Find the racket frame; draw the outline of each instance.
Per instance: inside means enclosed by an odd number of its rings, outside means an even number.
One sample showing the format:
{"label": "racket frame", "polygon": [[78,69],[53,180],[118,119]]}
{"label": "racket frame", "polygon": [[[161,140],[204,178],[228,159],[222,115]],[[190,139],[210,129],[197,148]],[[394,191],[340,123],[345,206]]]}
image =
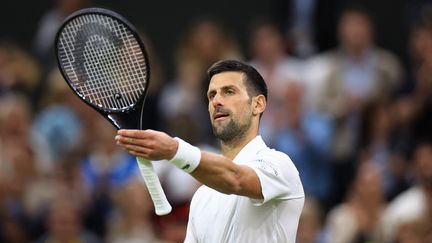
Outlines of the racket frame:
{"label": "racket frame", "polygon": [[[66,82],[78,97],[105,117],[118,129],[142,129],[142,123],[143,109],[150,81],[151,70],[147,51],[135,27],[126,19],[117,13],[108,9],[96,8],[87,8],[76,11],[66,18],[58,30],[55,39],[55,44],[54,44],[57,63],[60,68],[61,73]],[[136,102],[131,106],[121,109],[115,110],[95,105],[89,101],[71,84],[72,82],[64,71],[63,65],[60,61],[59,50],[60,36],[63,30],[70,21],[86,14],[98,14],[113,18],[125,25],[137,41],[145,59],[146,72],[147,76],[145,84],[144,91]],[[134,124],[134,121],[138,121],[140,124]]]}
{"label": "racket frame", "polygon": [[[143,110],[150,80],[150,67],[148,55],[144,45],[135,27],[128,21],[117,13],[106,9],[96,8],[86,8],[75,12],[66,18],[58,30],[56,35],[54,44],[57,61],[61,73],[66,82],[76,95],[88,105],[97,111],[106,118],[118,129],[142,129]],[[64,68],[60,61],[59,50],[59,39],[62,31],[69,22],[85,14],[98,14],[113,18],[125,25],[135,38],[145,58],[146,78],[145,86],[143,92],[137,101],[131,106],[117,110],[113,110],[108,108],[95,105],[86,99],[71,83],[72,83],[67,74],[65,73]],[[146,183],[155,207],[156,215],[165,215],[171,212],[172,208],[167,199],[156,173],[153,168],[151,161],[138,157],[136,159],[141,173]]]}

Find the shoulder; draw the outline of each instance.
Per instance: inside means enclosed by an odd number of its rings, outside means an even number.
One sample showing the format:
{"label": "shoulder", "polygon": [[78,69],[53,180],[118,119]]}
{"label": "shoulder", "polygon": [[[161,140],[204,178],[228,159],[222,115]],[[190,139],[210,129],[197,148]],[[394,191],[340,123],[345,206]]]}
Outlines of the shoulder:
{"label": "shoulder", "polygon": [[380,222],[383,233],[384,239],[391,240],[394,236],[399,226],[405,223],[421,218],[425,214],[426,208],[424,195],[420,187],[414,186],[401,194],[397,197],[388,205],[383,214]]}
{"label": "shoulder", "polygon": [[255,164],[261,168],[266,170],[270,169],[275,171],[286,176],[292,177],[293,175],[298,177],[298,171],[291,159],[288,155],[280,151],[268,147],[264,148],[258,152],[254,160]]}
{"label": "shoulder", "polygon": [[286,154],[280,151],[267,147],[268,148],[264,148],[257,152],[256,159],[264,159],[268,161],[279,163],[288,163],[286,164],[292,163],[292,161],[290,157]]}
{"label": "shoulder", "polygon": [[388,50],[381,48],[378,47],[373,49],[376,54],[378,61],[378,67],[384,68],[390,70],[396,70],[401,69],[401,64],[398,58],[395,54]]}
{"label": "shoulder", "polygon": [[[412,213],[414,211],[420,210],[420,212],[423,207],[424,197],[424,195],[421,188],[417,186],[415,186],[398,195],[392,202],[390,202],[386,209],[386,214],[389,215],[395,215],[402,214],[406,212],[408,213]],[[417,210],[412,210],[415,209]]]}
{"label": "shoulder", "polygon": [[298,171],[288,155],[276,150],[268,148],[264,148],[257,152],[254,160],[249,164],[255,171],[260,181],[264,200],[258,202],[254,202],[255,205],[260,205],[274,199],[286,200],[305,197]]}
{"label": "shoulder", "polygon": [[404,192],[393,200],[387,207],[384,211],[383,219],[386,223],[390,224],[394,224],[397,222],[404,222],[411,219],[419,217],[424,214],[426,208],[424,195],[421,188],[417,187],[413,187]]}
{"label": "shoulder", "polygon": [[321,54],[320,55],[321,58],[327,61],[338,61],[340,60],[342,56],[341,54],[341,50],[337,48],[336,49],[332,49],[324,52]]}
{"label": "shoulder", "polygon": [[296,81],[300,81],[302,80],[302,76],[305,66],[305,62],[299,59],[292,57],[288,57],[290,58],[286,58],[279,62],[276,68],[276,72],[283,77],[288,78],[288,80],[286,81],[292,80]]}
{"label": "shoulder", "polygon": [[328,222],[327,223],[333,224],[340,221],[347,222],[347,220],[351,220],[353,216],[352,213],[352,212],[349,208],[349,206],[344,203],[342,204],[337,205],[329,211],[327,219]]}
{"label": "shoulder", "polygon": [[398,61],[398,59],[396,55],[392,52],[383,48],[377,47],[375,48],[374,49],[375,53],[380,57],[378,58],[384,59],[388,59],[394,61]]}

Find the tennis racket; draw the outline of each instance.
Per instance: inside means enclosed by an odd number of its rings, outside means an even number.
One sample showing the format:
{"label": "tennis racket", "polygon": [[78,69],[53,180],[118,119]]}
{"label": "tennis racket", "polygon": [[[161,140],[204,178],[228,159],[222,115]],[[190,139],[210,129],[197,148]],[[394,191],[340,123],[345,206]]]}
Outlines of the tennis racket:
{"label": "tennis racket", "polygon": [[[150,67],[145,48],[134,27],[124,18],[115,12],[99,8],[90,8],[80,10],[68,16],[58,31],[55,41],[55,50],[59,68],[65,80],[78,97],[101,114],[118,129],[142,129],[143,107],[149,83],[150,73]],[[167,200],[158,178],[150,161],[137,156],[137,162],[154,204],[157,215],[165,215],[171,211],[171,206]]]}

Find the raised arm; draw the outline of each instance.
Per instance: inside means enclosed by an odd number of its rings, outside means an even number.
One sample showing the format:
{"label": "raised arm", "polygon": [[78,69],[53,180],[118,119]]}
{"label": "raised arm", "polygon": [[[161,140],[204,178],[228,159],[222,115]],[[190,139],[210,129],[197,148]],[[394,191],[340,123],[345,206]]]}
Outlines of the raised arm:
{"label": "raised arm", "polygon": [[[202,183],[220,192],[227,194],[233,194],[240,195],[256,199],[263,199],[260,181],[255,171],[248,166],[242,165],[238,165],[228,158],[223,156],[208,152],[200,151],[197,167],[190,171],[185,170]],[[116,138],[117,143],[132,154],[150,160],[167,160],[171,161],[177,154],[179,147],[179,141],[162,132],[150,130],[120,130]],[[195,147],[187,144],[182,146],[189,146],[197,151]],[[183,169],[178,163],[174,163],[178,168]]]}

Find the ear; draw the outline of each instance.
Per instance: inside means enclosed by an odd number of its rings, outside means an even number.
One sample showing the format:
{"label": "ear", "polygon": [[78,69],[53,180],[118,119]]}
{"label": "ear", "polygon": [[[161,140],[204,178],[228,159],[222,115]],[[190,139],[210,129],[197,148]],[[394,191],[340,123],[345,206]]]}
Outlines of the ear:
{"label": "ear", "polygon": [[252,111],[253,115],[258,115],[264,112],[264,111],[266,107],[266,100],[265,96],[261,94],[262,95],[255,96],[253,99],[253,109]]}

